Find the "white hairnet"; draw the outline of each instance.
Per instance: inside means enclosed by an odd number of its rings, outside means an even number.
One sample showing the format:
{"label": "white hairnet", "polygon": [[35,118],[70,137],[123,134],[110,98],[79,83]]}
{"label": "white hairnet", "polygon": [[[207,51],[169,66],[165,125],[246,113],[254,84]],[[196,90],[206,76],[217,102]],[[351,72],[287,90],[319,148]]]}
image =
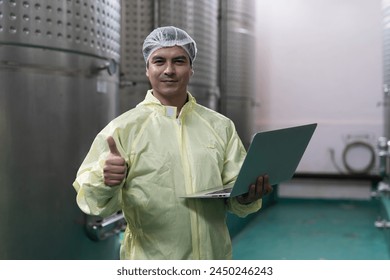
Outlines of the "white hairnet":
{"label": "white hairnet", "polygon": [[161,48],[168,47],[179,46],[183,48],[188,54],[192,64],[196,57],[197,50],[196,46],[196,42],[183,30],[173,26],[166,26],[157,28],[148,35],[144,41],[143,46],[143,55],[146,63],[147,62],[151,54],[155,51]]}

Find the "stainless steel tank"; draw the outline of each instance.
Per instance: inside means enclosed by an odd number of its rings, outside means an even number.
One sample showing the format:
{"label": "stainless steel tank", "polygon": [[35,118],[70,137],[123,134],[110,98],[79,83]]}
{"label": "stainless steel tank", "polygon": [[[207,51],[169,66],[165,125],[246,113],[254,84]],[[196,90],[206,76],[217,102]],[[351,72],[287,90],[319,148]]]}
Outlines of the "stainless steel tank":
{"label": "stainless steel tank", "polygon": [[387,160],[383,160],[383,151],[382,154],[382,162],[386,163],[381,165],[380,169],[385,169],[388,178],[390,175],[390,0],[383,0],[382,3],[383,27],[383,81],[384,85],[383,90],[383,102],[384,132],[382,140],[382,151],[383,149],[383,141],[387,140]]}
{"label": "stainless steel tank", "polygon": [[0,0],[0,156],[0,259],[118,259],[119,235],[97,243],[88,237],[85,230],[87,218],[78,208],[75,201],[75,191],[72,186],[77,170],[97,132],[118,113],[118,73],[114,69],[119,58],[120,18],[120,0],[66,0],[61,1],[25,0]]}
{"label": "stainless steel tank", "polygon": [[146,36],[154,29],[155,23],[154,21],[155,1],[150,0],[142,1],[132,0],[122,1],[121,16],[121,42],[120,81],[120,111],[125,112],[135,106],[144,99],[146,92],[150,87],[149,82],[145,74],[146,69],[142,51],[143,42]]}
{"label": "stainless steel tank", "polygon": [[390,1],[386,0],[383,0],[383,59],[383,72],[384,94],[384,102],[383,100],[384,108],[384,136],[388,139],[390,139]]}
{"label": "stainless steel tank", "polygon": [[217,75],[218,63],[218,0],[191,0],[187,1],[177,0],[163,1],[165,0],[155,0],[143,1],[132,0],[123,2],[122,15],[121,87],[121,111],[124,112],[131,108],[144,99],[146,91],[151,87],[145,75],[145,64],[142,54],[142,46],[144,38],[156,27],[161,26],[174,25],[187,31],[194,39],[197,43],[198,53],[194,66],[195,73],[190,82],[188,90],[196,97],[198,102],[213,109],[217,110],[219,94]]}
{"label": "stainless steel tank", "polygon": [[196,42],[198,51],[196,60],[194,64],[194,74],[190,81],[189,90],[196,98],[197,102],[215,110],[218,110],[219,95],[218,78],[217,72],[218,68],[218,15],[219,1],[215,0],[195,0],[189,1],[171,0],[169,1],[160,1],[158,19],[159,26],[173,25],[187,31],[193,38]]}
{"label": "stainless steel tank", "polygon": [[221,112],[230,118],[235,122],[237,130],[245,146],[249,145],[253,132],[254,116],[255,76],[254,63],[255,55],[255,2],[252,0],[227,0],[221,2],[220,44],[220,77],[221,105]]}

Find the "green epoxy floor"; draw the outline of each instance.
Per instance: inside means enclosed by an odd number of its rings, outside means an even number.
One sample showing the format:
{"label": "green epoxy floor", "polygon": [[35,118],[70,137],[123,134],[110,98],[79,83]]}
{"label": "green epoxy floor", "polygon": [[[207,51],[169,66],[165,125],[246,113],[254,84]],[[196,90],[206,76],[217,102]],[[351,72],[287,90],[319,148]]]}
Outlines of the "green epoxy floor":
{"label": "green epoxy floor", "polygon": [[390,259],[389,251],[382,231],[373,226],[379,212],[379,207],[376,203],[365,201],[310,200],[294,199],[280,199],[276,204],[264,209],[237,235],[233,239],[233,259],[240,259],[297,260],[314,260],[318,259],[339,260],[371,260]]}

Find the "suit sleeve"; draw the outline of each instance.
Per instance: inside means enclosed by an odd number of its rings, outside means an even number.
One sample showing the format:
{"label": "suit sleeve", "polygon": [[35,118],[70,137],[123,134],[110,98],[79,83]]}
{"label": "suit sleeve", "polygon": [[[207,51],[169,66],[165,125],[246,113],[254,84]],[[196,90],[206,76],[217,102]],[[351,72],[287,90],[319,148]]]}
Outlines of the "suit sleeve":
{"label": "suit sleeve", "polygon": [[125,180],[120,184],[116,186],[108,186],[104,184],[103,170],[106,158],[109,153],[109,148],[106,140],[109,135],[112,135],[122,156],[124,155],[123,150],[119,143],[118,135],[113,130],[111,133],[108,127],[98,134],[93,142],[89,151],[79,169],[73,185],[77,193],[76,200],[79,207],[84,213],[91,215],[96,215],[104,217],[111,215],[121,209],[122,190]]}
{"label": "suit sleeve", "polygon": [[[240,169],[246,155],[246,151],[236,131],[233,122],[231,128],[230,138],[226,148],[224,166],[222,176],[223,183],[226,184],[233,183],[236,179],[238,175]],[[228,198],[227,201],[227,210],[231,212],[240,217],[244,217],[259,210],[262,205],[262,200],[260,199],[252,203],[244,205],[239,203],[236,198]]]}

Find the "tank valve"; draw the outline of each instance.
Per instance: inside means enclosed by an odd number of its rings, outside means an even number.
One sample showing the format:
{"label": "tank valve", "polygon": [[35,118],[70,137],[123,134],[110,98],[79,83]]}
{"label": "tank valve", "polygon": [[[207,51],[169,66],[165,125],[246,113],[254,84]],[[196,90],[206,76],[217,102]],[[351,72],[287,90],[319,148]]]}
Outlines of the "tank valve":
{"label": "tank valve", "polygon": [[389,153],[388,148],[388,139],[385,137],[380,137],[378,140],[377,149],[378,147],[379,165],[379,172],[380,176],[385,177],[387,176],[388,160]]}
{"label": "tank valve", "polygon": [[385,196],[389,196],[390,194],[390,185],[387,183],[383,181],[380,181],[377,188],[375,191],[371,192],[371,197],[376,198],[382,197]]}
{"label": "tank valve", "polygon": [[123,214],[120,210],[119,212],[106,218],[102,218],[97,216],[87,216],[86,221],[86,230],[87,234],[91,239],[95,241],[99,241],[104,240],[111,236],[115,235],[125,230],[126,224]]}
{"label": "tank valve", "polygon": [[104,70],[107,70],[108,74],[111,76],[115,74],[117,70],[117,63],[114,59],[110,59],[102,65],[96,68],[97,72]]}
{"label": "tank valve", "polygon": [[390,228],[390,221],[388,221],[384,219],[378,219],[374,224],[376,228],[385,229],[386,229]]}

